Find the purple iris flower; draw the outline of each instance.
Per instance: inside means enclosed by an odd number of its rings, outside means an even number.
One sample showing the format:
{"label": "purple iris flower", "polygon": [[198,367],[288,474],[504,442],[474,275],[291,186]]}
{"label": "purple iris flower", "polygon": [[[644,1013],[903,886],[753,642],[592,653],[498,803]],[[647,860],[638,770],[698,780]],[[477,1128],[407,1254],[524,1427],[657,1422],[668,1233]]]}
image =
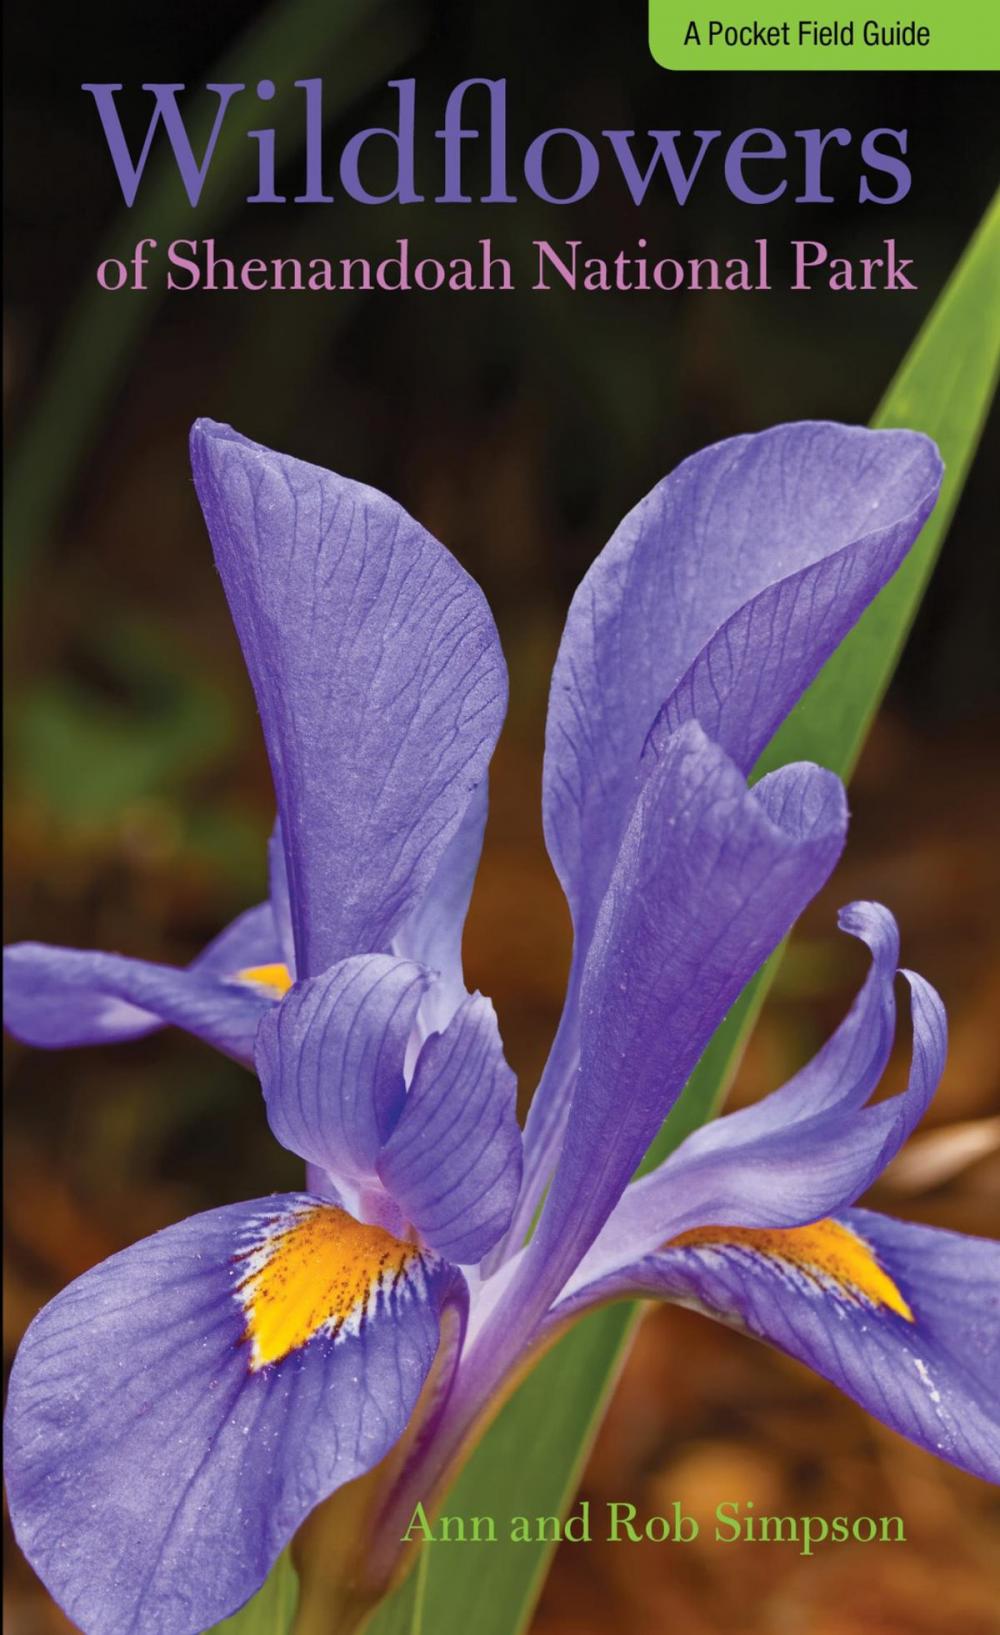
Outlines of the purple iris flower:
{"label": "purple iris flower", "polygon": [[524,1363],[575,1317],[610,1298],[652,1296],[689,1303],[802,1359],[894,1429],[973,1473],[1000,1478],[1000,1247],[854,1208],[922,1115],[944,1069],[947,1025],[935,990],[908,971],[913,1041],[908,1089],[872,1103],[894,1036],[898,935],[891,914],[875,903],[850,904],[840,925],[869,948],[872,967],[846,1020],[813,1060],[770,1098],[697,1131],[650,1176],[631,1178],[719,1021],[833,870],[847,832],[844,788],[830,771],[797,763],[747,786],[756,757],[838,642],[897,567],[933,507],[942,473],[935,447],[919,435],[803,423],[725,442],[689,458],[626,518],[574,597],[553,677],[546,747],[543,813],[549,850],[571,907],[576,942],[565,1012],[522,1138],[493,1010],[463,985],[459,944],[483,830],[486,772],[507,690],[498,640],[481,593],[443,548],[385,496],[201,422],[192,437],[195,480],[259,704],[278,797],[270,901],[238,921],[187,971],[30,944],[9,953],[9,1025],[24,1039],[54,1046],[128,1036],[172,1020],[257,1067],[274,1135],[307,1163],[307,1191],[208,1211],[125,1250],[73,1283],[34,1319],[13,1368],[8,1408],[8,1488],[17,1538],[57,1600],[87,1635],[194,1635],[244,1603],[312,1508],[375,1465],[352,1589],[355,1610],[383,1593],[416,1502],[432,1505],[477,1430]]}

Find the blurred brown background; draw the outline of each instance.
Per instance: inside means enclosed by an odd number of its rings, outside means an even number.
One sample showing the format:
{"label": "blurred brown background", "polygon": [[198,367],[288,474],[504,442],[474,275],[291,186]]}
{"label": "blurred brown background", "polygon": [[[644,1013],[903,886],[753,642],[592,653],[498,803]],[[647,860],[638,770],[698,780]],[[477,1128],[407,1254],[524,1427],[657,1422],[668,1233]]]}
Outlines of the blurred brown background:
{"label": "blurred brown background", "polygon": [[[558,1016],[567,952],[566,914],[543,850],[538,808],[545,685],[572,587],[623,512],[684,454],[717,437],[804,415],[865,421],[988,200],[997,166],[983,130],[987,88],[976,76],[667,76],[646,57],[642,5],[580,23],[576,6],[355,5],[350,26],[317,8],[155,3],[47,11],[19,0],[8,7],[8,416],[11,466],[33,522],[16,534],[8,648],[8,933],[183,962],[232,915],[262,895],[271,795],[254,710],[190,483],[184,436],[198,413],[386,488],[450,545],[488,590],[513,674],[510,722],[494,767],[492,816],[467,938],[469,980],[494,996],[527,1099]],[[683,211],[661,196],[638,212],[610,176],[582,204],[561,211],[527,200],[515,209],[243,207],[246,181],[174,227],[237,256],[383,254],[405,233],[423,254],[458,255],[488,232],[498,253],[519,253],[535,236],[577,237],[610,254],[644,234],[667,255],[738,254],[754,235],[822,237],[865,255],[893,232],[922,277],[916,296],[511,295],[179,295],[77,306],[121,203],[84,80],[204,82],[241,35],[283,12],[304,33],[292,78],[326,73],[343,107],[328,126],[330,149],[392,111],[385,80],[415,74],[425,161],[447,89],[469,74],[509,77],[513,155],[545,127],[681,127],[908,126],[915,187],[906,203],[873,216],[852,203],[747,211],[707,179]],[[995,1493],[900,1442],[802,1369],[682,1311],[660,1310],[645,1323],[584,1481],[588,1496],[708,1508],[726,1491],[755,1498],[758,1510],[905,1514],[912,1541],[902,1548],[846,1546],[802,1560],[794,1547],[563,1549],[537,1612],[536,1635],[677,1631],[693,1635],[978,1635],[998,1628],[1000,1521]],[[996,441],[983,447],[898,677],[853,785],[853,836],[836,880],[805,918],[739,1076],[737,1100],[777,1086],[835,1025],[862,973],[861,953],[833,930],[836,906],[856,896],[881,896],[900,918],[906,959],[942,989],[953,1027],[949,1072],[913,1156],[887,1176],[872,1202],[897,1214],[986,1234],[997,1230],[997,1014],[1000,998],[997,855]],[[116,1050],[44,1055],[8,1045],[6,1352],[42,1301],[101,1256],[193,1210],[298,1183],[297,1162],[272,1142],[252,1080],[195,1043],[170,1033]],[[7,1605],[15,1635],[46,1635],[68,1627],[12,1550]],[[103,336],[123,323],[133,331],[117,365]],[[294,193],[302,156],[289,134],[284,165]],[[59,365],[86,356],[60,398]],[[906,1070],[905,1033],[891,1088]]]}

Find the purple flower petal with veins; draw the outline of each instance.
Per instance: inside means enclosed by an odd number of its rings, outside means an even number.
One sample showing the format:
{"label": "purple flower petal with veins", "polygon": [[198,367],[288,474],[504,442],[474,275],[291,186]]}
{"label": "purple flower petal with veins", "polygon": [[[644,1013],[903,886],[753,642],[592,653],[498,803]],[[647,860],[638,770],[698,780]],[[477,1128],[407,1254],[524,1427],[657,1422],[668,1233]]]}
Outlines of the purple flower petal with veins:
{"label": "purple flower petal with veins", "polygon": [[480,590],[450,554],[395,503],[373,489],[251,443],[227,427],[198,421],[190,438],[195,481],[257,699],[276,787],[299,975],[312,976],[352,953],[384,951],[423,898],[486,770],[506,707],[506,676],[493,619]]}

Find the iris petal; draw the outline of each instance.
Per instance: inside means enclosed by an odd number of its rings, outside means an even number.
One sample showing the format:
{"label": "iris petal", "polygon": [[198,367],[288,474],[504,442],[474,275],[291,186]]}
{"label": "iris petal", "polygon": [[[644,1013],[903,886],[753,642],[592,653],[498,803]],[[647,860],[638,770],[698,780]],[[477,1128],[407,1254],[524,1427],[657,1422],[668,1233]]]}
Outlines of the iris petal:
{"label": "iris petal", "polygon": [[943,468],[933,443],[918,434],[805,422],[721,442],[688,458],[629,513],[581,583],[571,606],[553,677],[546,740],[544,804],[547,844],[573,910],[577,933],[585,941],[606,888],[634,797],[640,755],[654,719],[687,675],[685,698],[678,697],[667,730],[695,717],[746,771],[779,719],[841,639],[913,543],[936,498]]}
{"label": "iris petal", "polygon": [[363,952],[383,952],[429,888],[444,853],[484,776],[506,706],[506,674],[492,617],[480,590],[449,553],[395,503],[371,488],[258,446],[226,427],[199,420],[190,439],[195,482],[258,703],[276,786],[300,976],[316,976],[340,958]]}
{"label": "iris petal", "polygon": [[32,1323],[13,1367],[7,1411],[7,1476],[13,1523],[21,1546],[60,1605],[87,1635],[194,1635],[236,1609],[256,1590],[301,1521],[322,1498],[375,1465],[401,1435],[436,1354],[444,1306],[464,1313],[465,1291],[460,1276],[437,1260],[306,1195],[285,1195],[217,1209],[167,1229],[105,1262],[59,1295]]}
{"label": "iris petal", "polygon": [[584,578],[571,605],[553,676],[547,724],[543,803],[547,844],[574,916],[574,956],[564,1022],[529,1113],[526,1131],[526,1183],[518,1223],[525,1226],[554,1165],[565,1122],[576,1049],[582,965],[638,790],[650,766],[649,750],[687,720],[697,720],[745,772],[822,664],[901,562],[936,500],[943,467],[933,443],[916,433],[801,422],[720,443],[685,460],[628,515]]}
{"label": "iris petal", "polygon": [[691,722],[669,740],[635,807],[589,953],[583,986],[580,1065],[562,1152],[546,1206],[525,1259],[555,1295],[554,1276],[569,1274],[608,1217],[712,1033],[752,973],[761,965],[829,874],[844,844],[847,805],[838,779],[816,767],[791,765],[749,789],[730,759]]}

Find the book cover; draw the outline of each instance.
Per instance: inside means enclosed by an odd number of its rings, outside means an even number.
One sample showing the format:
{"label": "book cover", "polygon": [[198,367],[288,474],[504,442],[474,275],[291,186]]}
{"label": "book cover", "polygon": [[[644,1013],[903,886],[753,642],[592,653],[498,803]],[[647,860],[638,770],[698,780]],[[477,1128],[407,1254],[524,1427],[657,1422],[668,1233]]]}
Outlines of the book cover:
{"label": "book cover", "polygon": [[996,1054],[998,725],[995,386],[1000,333],[996,15],[970,0],[913,11],[639,2],[624,8],[380,0],[33,7],[7,6],[6,530],[7,740],[7,1614],[17,1635],[605,1635],[987,1635],[996,1620],[1000,1459],[1000,1096]]}

